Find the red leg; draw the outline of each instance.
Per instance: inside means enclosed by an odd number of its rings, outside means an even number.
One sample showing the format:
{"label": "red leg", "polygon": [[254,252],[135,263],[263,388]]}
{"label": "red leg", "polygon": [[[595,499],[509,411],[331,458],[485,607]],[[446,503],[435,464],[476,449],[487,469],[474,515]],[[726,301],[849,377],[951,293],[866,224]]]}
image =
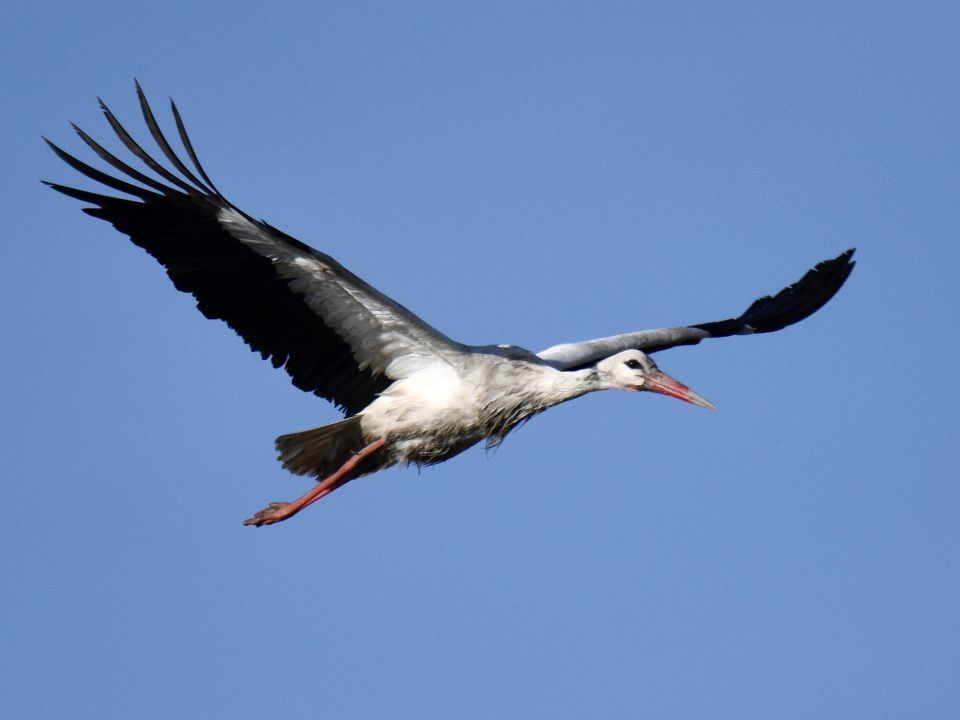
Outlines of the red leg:
{"label": "red leg", "polygon": [[257,526],[273,524],[285,520],[324,496],[337,489],[349,480],[348,474],[361,462],[382,447],[386,443],[386,438],[379,438],[368,445],[349,459],[335,472],[320,482],[308,492],[293,502],[273,502],[265,509],[258,512],[252,517],[244,521],[244,525],[253,525]]}

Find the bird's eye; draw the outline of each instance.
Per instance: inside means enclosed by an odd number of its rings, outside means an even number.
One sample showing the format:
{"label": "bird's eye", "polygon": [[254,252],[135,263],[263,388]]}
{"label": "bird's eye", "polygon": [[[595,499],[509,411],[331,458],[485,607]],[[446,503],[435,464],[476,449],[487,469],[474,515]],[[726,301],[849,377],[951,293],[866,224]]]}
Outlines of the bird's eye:
{"label": "bird's eye", "polygon": [[641,369],[641,365],[639,361],[635,359],[631,359],[624,362],[624,364],[631,369]]}

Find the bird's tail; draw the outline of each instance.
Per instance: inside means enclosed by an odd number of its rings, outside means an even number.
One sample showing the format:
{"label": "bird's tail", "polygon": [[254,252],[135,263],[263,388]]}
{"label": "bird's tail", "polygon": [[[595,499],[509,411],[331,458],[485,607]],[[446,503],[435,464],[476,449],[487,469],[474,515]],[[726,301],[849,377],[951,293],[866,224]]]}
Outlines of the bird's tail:
{"label": "bird's tail", "polygon": [[340,421],[309,430],[283,435],[276,439],[276,447],[284,468],[293,473],[300,475],[314,475],[319,478],[337,470],[350,456],[362,450],[366,444],[360,426],[361,416],[352,416]]}

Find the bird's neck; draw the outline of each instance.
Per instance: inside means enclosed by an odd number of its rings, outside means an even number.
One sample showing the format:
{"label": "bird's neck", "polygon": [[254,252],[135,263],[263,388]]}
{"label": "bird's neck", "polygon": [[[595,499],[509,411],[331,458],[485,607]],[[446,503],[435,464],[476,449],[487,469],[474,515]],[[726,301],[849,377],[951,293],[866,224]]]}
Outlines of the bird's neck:
{"label": "bird's neck", "polygon": [[551,407],[593,391],[604,389],[594,368],[572,371],[560,371],[543,365],[531,367],[522,382],[509,394],[500,393],[484,406],[488,415],[483,422],[488,430],[488,443],[495,446],[516,426],[533,416]]}
{"label": "bird's neck", "polygon": [[566,401],[579,397],[587,393],[604,389],[595,366],[581,370],[567,371],[551,370],[544,383],[538,390],[537,395],[542,405],[538,410],[543,410]]}

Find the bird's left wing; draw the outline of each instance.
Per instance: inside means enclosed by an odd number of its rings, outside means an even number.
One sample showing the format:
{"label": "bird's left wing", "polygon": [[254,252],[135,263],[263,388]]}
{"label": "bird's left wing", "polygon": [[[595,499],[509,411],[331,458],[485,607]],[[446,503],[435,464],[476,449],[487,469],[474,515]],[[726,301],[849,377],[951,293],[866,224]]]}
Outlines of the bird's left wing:
{"label": "bird's left wing", "polygon": [[297,387],[331,400],[351,415],[368,405],[408,363],[412,356],[442,357],[462,347],[326,255],[236,208],[220,194],[201,166],[174,103],[171,108],[181,142],[193,166],[193,172],[169,146],[138,83],[137,92],[143,116],[153,138],[173,170],[156,161],[127,132],[101,100],[101,107],[110,125],[130,153],[155,175],[131,167],[74,126],[83,142],[124,177],[117,177],[92,167],[47,141],[55,153],[77,171],[129,197],[115,197],[48,182],[57,191],[92,204],[84,212],[109,222],[159,261],[179,290],[193,294],[203,315],[224,321],[275,367],[284,367]]}
{"label": "bird's left wing", "polygon": [[587,366],[623,350],[638,349],[648,354],[681,345],[694,345],[707,338],[773,332],[803,320],[818,310],[832,298],[844,283],[855,265],[852,257],[855,249],[849,249],[835,258],[819,263],[798,281],[772,296],[765,296],[754,301],[746,311],[736,318],[682,327],[663,328],[640,331],[575,343],[557,345],[538,353],[539,357],[558,369],[571,370]]}

